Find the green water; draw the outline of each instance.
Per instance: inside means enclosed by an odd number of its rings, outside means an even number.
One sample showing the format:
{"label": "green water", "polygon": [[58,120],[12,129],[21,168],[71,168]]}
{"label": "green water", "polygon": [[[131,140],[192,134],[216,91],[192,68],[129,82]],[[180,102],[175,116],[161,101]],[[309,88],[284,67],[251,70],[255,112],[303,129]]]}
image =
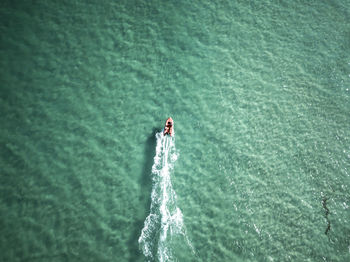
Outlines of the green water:
{"label": "green water", "polygon": [[175,121],[177,159],[170,174],[177,207],[181,210],[187,244],[180,237],[162,242],[172,253],[175,261],[350,261],[350,4],[348,0],[324,1],[116,1],[4,1],[0,4],[0,124],[0,261],[147,261],[138,241],[151,207],[152,171],[157,142],[155,136],[170,115]]}

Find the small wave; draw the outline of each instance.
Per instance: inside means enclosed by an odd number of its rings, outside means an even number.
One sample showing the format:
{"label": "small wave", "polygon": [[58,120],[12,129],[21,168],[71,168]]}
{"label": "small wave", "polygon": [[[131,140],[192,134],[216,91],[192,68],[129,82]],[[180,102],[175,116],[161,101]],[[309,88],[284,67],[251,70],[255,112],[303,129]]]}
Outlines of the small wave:
{"label": "small wave", "polygon": [[156,134],[157,143],[156,152],[152,168],[153,184],[151,196],[151,202],[150,213],[146,219],[140,236],[138,241],[141,249],[148,261],[158,261],[162,262],[175,260],[172,250],[173,241],[177,239],[177,236],[184,238],[193,252],[193,248],[186,234],[183,222],[183,215],[176,203],[176,194],[172,186],[170,175],[173,169],[178,156],[175,145],[175,137],[163,136],[162,131]]}

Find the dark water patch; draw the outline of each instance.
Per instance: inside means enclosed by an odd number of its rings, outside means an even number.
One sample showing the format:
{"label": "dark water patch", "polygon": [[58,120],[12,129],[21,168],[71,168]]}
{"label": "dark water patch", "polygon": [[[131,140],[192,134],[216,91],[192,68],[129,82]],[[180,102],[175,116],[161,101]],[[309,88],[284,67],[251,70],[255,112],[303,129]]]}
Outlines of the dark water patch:
{"label": "dark water patch", "polygon": [[65,253],[61,253],[59,254],[50,254],[52,255],[47,254],[39,255],[35,255],[25,258],[25,260],[30,262],[31,261],[69,261],[67,260],[71,261],[71,256]]}
{"label": "dark water patch", "polygon": [[327,223],[327,227],[325,231],[326,236],[327,235],[331,228],[331,224],[328,215],[329,217],[330,212],[327,206],[327,202],[328,198],[326,197],[325,196],[322,200],[322,204],[323,208],[325,211],[325,216]]}
{"label": "dark water patch", "polygon": [[144,220],[151,205],[151,200],[150,196],[152,188],[152,176],[151,178],[152,170],[153,158],[155,154],[155,147],[156,141],[155,134],[160,131],[156,128],[153,128],[151,135],[149,135],[145,144],[144,155],[144,165],[142,173],[138,183],[141,185],[141,192],[139,201],[142,203],[143,210],[142,214],[143,216],[135,220],[133,226],[134,230],[128,242],[128,246],[130,251],[131,256],[129,258],[130,262],[138,261],[142,261],[143,258],[140,251],[138,241],[139,236],[144,224]]}

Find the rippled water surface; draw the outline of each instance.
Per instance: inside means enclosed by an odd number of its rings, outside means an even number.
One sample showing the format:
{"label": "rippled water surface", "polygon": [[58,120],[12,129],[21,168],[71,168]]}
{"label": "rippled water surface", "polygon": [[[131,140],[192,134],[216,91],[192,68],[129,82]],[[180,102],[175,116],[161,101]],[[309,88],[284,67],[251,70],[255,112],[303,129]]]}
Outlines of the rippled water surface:
{"label": "rippled water surface", "polygon": [[[326,1],[98,1],[5,1],[0,4],[0,113],[0,261],[303,261],[350,261],[350,4],[348,0]],[[160,131],[169,115],[175,120],[175,137],[161,137]]]}

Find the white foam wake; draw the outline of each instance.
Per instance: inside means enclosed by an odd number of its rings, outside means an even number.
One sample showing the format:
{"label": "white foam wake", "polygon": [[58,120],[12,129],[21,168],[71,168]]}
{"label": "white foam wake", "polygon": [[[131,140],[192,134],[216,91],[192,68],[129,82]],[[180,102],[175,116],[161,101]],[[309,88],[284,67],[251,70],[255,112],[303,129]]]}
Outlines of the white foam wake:
{"label": "white foam wake", "polygon": [[181,211],[176,204],[176,194],[172,186],[170,175],[174,167],[174,164],[178,157],[175,146],[175,137],[163,136],[162,132],[156,134],[157,144],[153,167],[152,165],[153,184],[151,196],[152,203],[151,201],[150,213],[146,219],[140,236],[138,241],[141,248],[148,261],[158,261],[162,262],[169,261],[174,261],[174,256],[172,252],[172,240],[176,239],[176,236],[183,236],[188,244],[193,251],[193,249],[186,235],[183,223],[183,216]]}

